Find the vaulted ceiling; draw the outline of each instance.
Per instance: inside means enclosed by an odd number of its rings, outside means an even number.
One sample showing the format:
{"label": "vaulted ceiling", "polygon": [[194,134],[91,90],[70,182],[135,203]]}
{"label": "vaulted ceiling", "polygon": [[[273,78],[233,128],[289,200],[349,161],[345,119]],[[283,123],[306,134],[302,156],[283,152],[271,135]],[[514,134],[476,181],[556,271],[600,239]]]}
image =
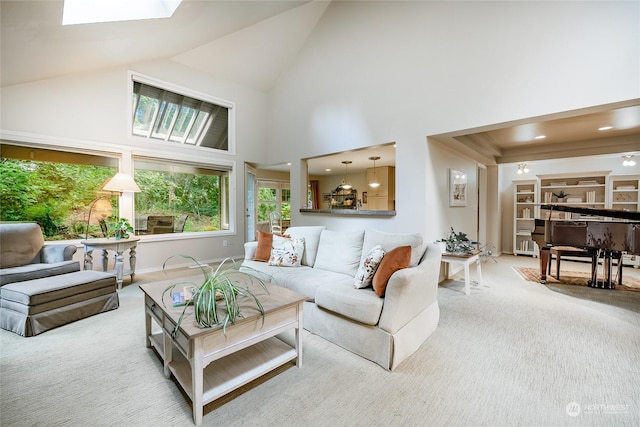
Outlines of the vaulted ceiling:
{"label": "vaulted ceiling", "polygon": [[157,59],[168,58],[219,77],[229,79],[266,92],[272,88],[283,67],[287,66],[302,46],[329,3],[304,1],[214,1],[184,0],[171,18],[62,26],[63,0],[29,1],[1,0],[1,24],[0,43],[2,58],[0,80],[1,86],[6,86]]}
{"label": "vaulted ceiling", "polygon": [[[276,1],[266,0],[244,1],[217,1],[183,0],[172,18],[82,25],[62,26],[63,0],[31,1],[1,0],[0,51],[1,55],[0,86],[7,86],[158,59],[169,59],[219,78],[234,81],[265,92],[274,88],[281,73],[293,61],[329,5],[329,1]],[[432,136],[436,140],[455,145],[463,152],[486,163],[510,163],[555,158],[618,153],[640,154],[640,99],[636,99],[609,105],[596,106],[577,111],[565,112]],[[597,131],[606,124],[614,127],[606,131]],[[537,140],[532,138],[542,134],[547,138]]]}

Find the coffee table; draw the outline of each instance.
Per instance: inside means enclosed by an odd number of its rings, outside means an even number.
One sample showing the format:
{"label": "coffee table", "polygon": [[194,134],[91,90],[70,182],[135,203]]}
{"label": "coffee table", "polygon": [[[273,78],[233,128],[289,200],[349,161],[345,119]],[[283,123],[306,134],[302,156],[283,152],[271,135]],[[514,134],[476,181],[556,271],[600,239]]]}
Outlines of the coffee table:
{"label": "coffee table", "polygon": [[[164,362],[164,374],[168,379],[172,374],[192,401],[194,423],[200,426],[203,415],[203,406],[294,359],[298,367],[302,367],[302,353],[303,303],[306,297],[293,291],[267,282],[268,294],[256,283],[249,286],[262,303],[265,313],[261,315],[252,299],[242,298],[241,311],[245,317],[237,320],[235,324],[229,324],[225,332],[222,327],[200,328],[193,317],[193,307],[187,307],[187,313],[176,335],[171,334],[184,307],[173,307],[169,292],[165,295],[163,304],[162,295],[167,284],[156,283],[139,286],[145,295],[146,347],[155,349]],[[293,347],[279,339],[276,335],[295,328],[295,342]],[[153,321],[160,327],[153,328]]]}

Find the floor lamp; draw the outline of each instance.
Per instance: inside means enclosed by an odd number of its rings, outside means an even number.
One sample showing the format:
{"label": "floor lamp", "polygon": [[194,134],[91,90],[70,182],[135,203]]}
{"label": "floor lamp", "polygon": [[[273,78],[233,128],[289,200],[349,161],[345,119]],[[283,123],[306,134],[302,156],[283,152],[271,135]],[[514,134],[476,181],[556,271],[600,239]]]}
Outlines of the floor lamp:
{"label": "floor lamp", "polygon": [[[140,192],[141,190],[132,177],[129,174],[117,172],[102,188],[102,190],[118,193],[121,197],[124,192]],[[92,201],[89,208],[87,219],[85,239],[86,241],[88,238],[88,233],[89,229],[91,212],[96,203],[100,200],[108,198],[110,196],[100,196]],[[119,207],[119,200],[118,202],[118,209]]]}

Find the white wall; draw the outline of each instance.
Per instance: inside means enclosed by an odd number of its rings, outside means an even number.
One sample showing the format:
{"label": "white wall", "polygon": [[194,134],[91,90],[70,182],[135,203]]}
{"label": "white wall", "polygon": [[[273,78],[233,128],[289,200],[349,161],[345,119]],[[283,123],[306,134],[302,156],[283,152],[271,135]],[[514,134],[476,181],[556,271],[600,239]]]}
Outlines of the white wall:
{"label": "white wall", "polygon": [[[77,75],[6,87],[1,90],[2,107],[1,112],[2,136],[17,135],[24,140],[36,141],[54,146],[72,144],[76,146],[108,151],[126,150],[139,153],[151,151],[167,158],[200,161],[204,158],[215,158],[235,163],[235,174],[231,191],[235,201],[234,230],[225,236],[186,239],[179,236],[170,236],[146,238],[139,244],[137,268],[141,271],[158,269],[169,255],[179,253],[190,254],[203,261],[242,256],[245,238],[244,189],[244,162],[262,162],[266,157],[266,144],[268,95],[230,82],[217,80],[171,61],[158,61],[134,64],[127,68],[110,69],[84,75]],[[236,103],[236,155],[225,155],[185,149],[174,144],[140,140],[129,136],[127,106],[131,101],[127,89],[128,70]],[[82,258],[82,251],[77,252],[78,259]],[[228,246],[222,246],[225,239]]]}
{"label": "white wall", "polygon": [[[324,223],[342,229],[371,227],[394,231],[420,231],[429,240],[437,239],[452,225],[458,228],[466,227],[475,220],[474,207],[448,208],[446,193],[446,176],[448,167],[476,170],[472,160],[426,141],[426,136],[634,98],[639,96],[638,2],[344,2],[331,3],[294,64],[281,77],[273,96],[273,118],[270,122],[271,161],[282,158],[297,159],[388,142],[396,141],[397,216],[391,219],[327,218],[296,212],[304,200],[300,169],[292,168],[293,223]],[[491,228],[497,236],[499,216],[494,214]],[[495,195],[488,197],[496,207]]]}

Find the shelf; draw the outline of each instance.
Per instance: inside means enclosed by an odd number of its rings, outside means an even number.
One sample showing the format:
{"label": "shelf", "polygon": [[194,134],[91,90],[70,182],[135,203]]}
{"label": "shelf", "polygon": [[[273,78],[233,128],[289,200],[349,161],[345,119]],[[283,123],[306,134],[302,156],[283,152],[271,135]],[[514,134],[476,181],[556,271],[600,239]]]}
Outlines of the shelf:
{"label": "shelf", "polygon": [[604,187],[607,185],[603,184],[568,184],[566,185],[549,185],[543,186],[542,185],[541,190],[557,188],[557,189],[574,188],[581,188]]}
{"label": "shelf", "polygon": [[[286,363],[297,358],[297,350],[275,337],[273,337],[214,361],[204,368],[203,377],[203,404],[207,404],[244,385]],[[192,380],[191,367],[187,359],[179,351],[173,351],[173,360],[169,365],[169,369],[189,397],[193,402],[192,389]]]}

